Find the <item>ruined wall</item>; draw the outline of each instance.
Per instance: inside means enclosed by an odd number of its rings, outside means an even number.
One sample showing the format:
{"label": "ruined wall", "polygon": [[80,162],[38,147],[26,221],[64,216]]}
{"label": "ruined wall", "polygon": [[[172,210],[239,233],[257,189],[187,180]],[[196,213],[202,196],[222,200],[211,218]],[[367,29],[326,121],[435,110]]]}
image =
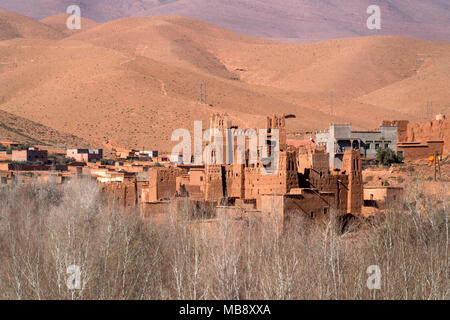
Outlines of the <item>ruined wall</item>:
{"label": "ruined wall", "polygon": [[427,141],[427,144],[432,154],[438,153],[439,155],[443,155],[444,151],[445,143],[442,139],[441,141]]}
{"label": "ruined wall", "polygon": [[245,199],[256,199],[265,194],[287,194],[293,188],[297,188],[299,184],[298,178],[297,157],[297,153],[294,151],[287,151],[283,152],[280,152],[278,170],[276,173],[269,175],[262,175],[260,166],[245,168]]}
{"label": "ruined wall", "polygon": [[147,180],[145,181],[138,181],[136,182],[137,186],[137,200],[138,204],[141,204],[149,202],[149,181]]}
{"label": "ruined wall", "polygon": [[128,209],[133,209],[138,202],[137,186],[134,178],[125,178],[124,182],[120,182],[102,183],[101,188],[102,192],[106,195],[107,200],[121,205]]}
{"label": "ruined wall", "polygon": [[339,209],[340,213],[344,214],[347,213],[348,200],[349,180],[349,176],[342,174],[330,174],[326,173],[321,175],[314,171],[310,173],[309,180],[312,188],[316,189],[320,192],[330,192],[334,194],[333,202],[329,204],[335,208]]}
{"label": "ruined wall", "polygon": [[323,149],[314,149],[310,147],[298,147],[298,172],[303,174],[305,171],[305,169],[313,169],[313,171],[320,172],[324,173],[329,171],[329,154]]}
{"label": "ruined wall", "polygon": [[363,192],[362,169],[361,156],[359,150],[353,150],[344,152],[343,163],[343,169],[348,175],[348,197],[347,212],[354,214],[360,214],[362,210],[363,202]]}
{"label": "ruined wall", "polygon": [[224,189],[222,173],[222,165],[207,165],[206,168],[205,196],[205,201],[218,201],[224,197]]}
{"label": "ruined wall", "polygon": [[423,159],[427,159],[432,156],[437,152],[440,156],[444,154],[444,141],[429,141],[425,144],[419,143],[405,143],[398,146],[398,151],[402,152],[404,157],[404,161],[411,161]]}
{"label": "ruined wall", "polygon": [[444,140],[444,154],[450,153],[450,144],[448,140],[450,136],[450,119],[443,119],[441,120],[437,120],[429,121],[421,123],[409,123],[407,130],[407,142],[419,142],[426,143],[426,141],[435,140]]}
{"label": "ruined wall", "polygon": [[329,216],[331,210],[328,203],[333,201],[335,195],[329,194],[324,194],[320,195],[310,190],[302,190],[302,194],[292,195],[265,195],[261,196],[261,206],[260,210],[262,215],[274,218],[272,223],[278,223],[280,230],[284,229],[290,223],[293,218],[323,219]]}
{"label": "ruined wall", "polygon": [[270,133],[274,129],[280,130],[279,131],[279,137],[280,151],[285,151],[287,147],[287,136],[286,129],[285,116],[272,115],[272,117],[267,117],[266,130],[267,128],[269,140],[271,136]]}
{"label": "ruined wall", "polygon": [[289,219],[293,215],[297,214],[301,214],[308,218],[315,219],[322,219],[328,216],[330,212],[330,208],[329,203],[333,202],[335,196],[331,194],[319,194],[311,190],[304,190],[300,196],[294,195],[287,195],[285,198],[285,219]]}
{"label": "ruined wall", "polygon": [[178,176],[176,180],[177,188],[177,195],[183,197],[188,197],[192,199],[199,200],[205,200],[206,177],[204,168],[199,169],[192,169],[187,172],[181,176]]}
{"label": "ruined wall", "polygon": [[227,197],[232,198],[245,198],[245,178],[244,165],[235,165],[229,165],[225,166],[226,185]]}
{"label": "ruined wall", "polygon": [[375,203],[377,208],[382,209],[398,203],[402,199],[404,191],[403,188],[387,187],[380,187],[376,188],[372,187],[370,188],[364,188],[364,200],[370,203]]}
{"label": "ruined wall", "polygon": [[149,202],[156,202],[161,201],[167,199],[173,198],[176,193],[176,177],[183,175],[183,170],[173,167],[155,167],[149,169]]}

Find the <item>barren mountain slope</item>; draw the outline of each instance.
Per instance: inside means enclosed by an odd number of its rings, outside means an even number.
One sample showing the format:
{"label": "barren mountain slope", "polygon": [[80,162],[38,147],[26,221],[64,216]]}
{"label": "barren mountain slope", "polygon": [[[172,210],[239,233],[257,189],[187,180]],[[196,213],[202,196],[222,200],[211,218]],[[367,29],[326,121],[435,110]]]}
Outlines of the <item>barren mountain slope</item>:
{"label": "barren mountain slope", "polygon": [[64,147],[69,148],[75,146],[80,146],[88,147],[93,145],[90,142],[70,134],[62,133],[41,124],[9,113],[2,110],[0,110],[0,134],[1,140],[13,141],[19,143],[27,143],[35,145],[44,145],[63,148]]}
{"label": "barren mountain slope", "polygon": [[49,39],[60,39],[64,37],[62,33],[56,30],[49,26],[24,16],[11,12],[0,10],[0,41],[9,39],[18,38],[26,38]]}
{"label": "barren mountain slope", "polygon": [[[305,44],[296,44],[262,40],[242,36],[212,25],[183,17],[155,17],[153,18],[130,18],[107,23],[71,38],[78,39],[133,54],[145,56],[159,61],[215,76],[230,79],[237,78],[249,84],[271,87],[308,96],[312,94],[323,97],[327,104],[329,91],[334,91],[337,96],[345,100],[359,97],[414,77],[419,74],[424,77],[445,66],[450,56],[450,45],[446,43],[423,41],[398,37],[385,36],[342,39]],[[404,97],[404,105],[395,107],[390,103],[389,109],[400,109],[405,113],[415,114],[428,99],[445,99],[445,94],[435,86],[434,93],[425,97],[415,88],[411,88],[411,93]],[[371,105],[375,101],[363,100]],[[411,101],[415,103],[414,108],[410,108]],[[445,83],[445,72],[441,83]]]}
{"label": "barren mountain slope", "polygon": [[173,65],[226,78],[234,78],[237,76],[232,71],[228,70],[212,51],[212,46],[225,40],[227,48],[234,43],[266,43],[267,41],[246,37],[213,25],[188,18],[179,16],[170,17],[136,18],[127,18],[105,23],[80,34],[72,36],[70,40],[81,40],[97,45],[135,55],[149,57]]}
{"label": "barren mountain slope", "polygon": [[69,14],[60,14],[58,15],[52,16],[39,20],[43,23],[67,35],[71,35],[77,33],[83,32],[92,28],[98,25],[98,23],[90,19],[85,18],[81,17],[81,30],[72,30],[68,29],[66,24],[69,17]]}
{"label": "barren mountain slope", "polygon": [[[450,54],[440,54],[436,51],[432,52],[423,51],[418,55],[421,57],[422,67],[418,69],[417,73],[408,78],[372,92],[359,98],[358,101],[371,104],[377,107],[382,106],[391,109],[395,109],[401,112],[416,112],[414,119],[423,119],[426,115],[426,106],[428,101],[433,102],[433,110],[434,114],[442,113],[447,115],[450,110],[450,83],[449,79],[450,71]],[[450,50],[450,43],[446,47]]]}
{"label": "barren mountain slope", "polygon": [[[177,128],[191,128],[194,120],[207,120],[210,112],[227,111],[242,125],[260,126],[264,124],[263,118],[267,113],[303,111],[302,114],[309,114],[309,125],[319,125],[324,116],[321,112],[289,103],[272,96],[268,88],[258,88],[231,80],[226,80],[212,76],[200,75],[191,71],[167,65],[142,57],[127,56],[117,51],[106,49],[75,41],[56,42],[27,40],[13,40],[0,46],[0,53],[11,61],[17,60],[17,66],[13,65],[0,74],[0,95],[3,101],[0,108],[12,113],[26,117],[64,132],[70,132],[99,144],[106,143],[122,146],[168,148],[168,144],[172,131]],[[208,81],[208,100],[214,107],[198,104],[198,93],[200,81]]]}
{"label": "barren mountain slope", "polygon": [[[174,143],[170,141],[172,130],[179,128],[192,129],[194,120],[207,120],[211,112],[227,112],[240,126],[263,127],[265,115],[275,113],[296,114],[296,119],[288,120],[288,133],[293,134],[307,130],[323,129],[331,122],[352,122],[355,127],[374,128],[384,119],[415,119],[421,115],[427,100],[439,102],[448,101],[448,63],[450,55],[450,43],[431,42],[395,37],[369,37],[328,41],[308,44],[295,44],[264,40],[243,36],[203,22],[177,16],[173,17],[131,18],[101,24],[62,40],[17,39],[0,41],[0,109],[90,141],[97,146],[141,147],[170,151]],[[199,88],[202,81],[208,82],[208,105],[199,104]],[[332,89],[334,116],[330,115],[329,96]]]}

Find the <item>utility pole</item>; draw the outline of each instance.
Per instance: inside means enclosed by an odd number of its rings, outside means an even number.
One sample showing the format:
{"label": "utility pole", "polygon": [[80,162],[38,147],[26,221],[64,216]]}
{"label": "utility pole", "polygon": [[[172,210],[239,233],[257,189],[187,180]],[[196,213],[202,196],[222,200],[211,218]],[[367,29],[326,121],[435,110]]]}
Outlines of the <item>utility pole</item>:
{"label": "utility pole", "polygon": [[431,101],[427,101],[426,118],[426,120],[432,120],[433,118],[433,102]]}
{"label": "utility pole", "polygon": [[434,157],[434,181],[437,181],[437,172],[439,172],[439,176],[441,177],[440,162],[440,154],[439,156],[438,152],[435,152]]}
{"label": "utility pole", "polygon": [[202,82],[201,81],[200,88],[200,103],[205,104],[207,104],[207,85],[206,81]]}
{"label": "utility pole", "polygon": [[[200,85],[200,103],[203,103],[203,82],[201,82]],[[428,106],[427,107],[428,109]]]}
{"label": "utility pole", "polygon": [[333,103],[333,98],[334,92],[332,91],[330,91],[330,116],[332,117],[334,116]]}
{"label": "utility pole", "polygon": [[433,120],[433,101],[430,101],[430,120]]}

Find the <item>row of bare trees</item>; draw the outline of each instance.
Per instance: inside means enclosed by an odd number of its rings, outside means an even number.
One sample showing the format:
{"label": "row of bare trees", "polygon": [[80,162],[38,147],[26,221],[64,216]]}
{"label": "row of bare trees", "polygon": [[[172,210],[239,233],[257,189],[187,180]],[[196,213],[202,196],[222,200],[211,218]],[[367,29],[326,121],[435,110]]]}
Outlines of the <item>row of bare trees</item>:
{"label": "row of bare trees", "polygon": [[[4,186],[0,192],[0,299],[448,299],[448,199],[430,199],[413,188],[401,208],[392,208],[386,218],[363,223],[357,232],[341,234],[338,227],[339,221],[333,214],[328,221],[313,223],[307,219],[292,219],[281,235],[277,222],[268,220],[193,219],[190,212],[167,213],[169,222],[162,223],[142,222],[138,213],[125,213],[120,206],[103,200],[96,183],[89,180],[76,180],[64,185],[29,183]],[[377,265],[382,273],[380,290],[370,290],[367,286],[367,267]],[[77,284],[76,288],[70,286],[71,282]]]}

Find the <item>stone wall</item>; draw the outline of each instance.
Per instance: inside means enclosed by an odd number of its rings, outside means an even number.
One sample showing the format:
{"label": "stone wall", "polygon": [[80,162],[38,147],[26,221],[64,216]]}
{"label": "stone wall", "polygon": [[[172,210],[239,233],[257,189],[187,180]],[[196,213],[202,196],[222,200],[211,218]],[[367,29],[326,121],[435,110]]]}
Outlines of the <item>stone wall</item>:
{"label": "stone wall", "polygon": [[417,142],[426,143],[427,141],[438,140],[444,140],[444,146],[443,150],[444,154],[448,154],[450,151],[450,145],[448,140],[450,136],[450,119],[443,119],[441,120],[436,120],[419,123],[409,123],[407,130],[407,142]]}
{"label": "stone wall", "polygon": [[348,199],[347,212],[353,214],[360,214],[362,210],[363,202],[363,192],[362,169],[361,156],[359,150],[353,150],[345,152],[343,160],[343,170],[347,173],[348,177]]}

